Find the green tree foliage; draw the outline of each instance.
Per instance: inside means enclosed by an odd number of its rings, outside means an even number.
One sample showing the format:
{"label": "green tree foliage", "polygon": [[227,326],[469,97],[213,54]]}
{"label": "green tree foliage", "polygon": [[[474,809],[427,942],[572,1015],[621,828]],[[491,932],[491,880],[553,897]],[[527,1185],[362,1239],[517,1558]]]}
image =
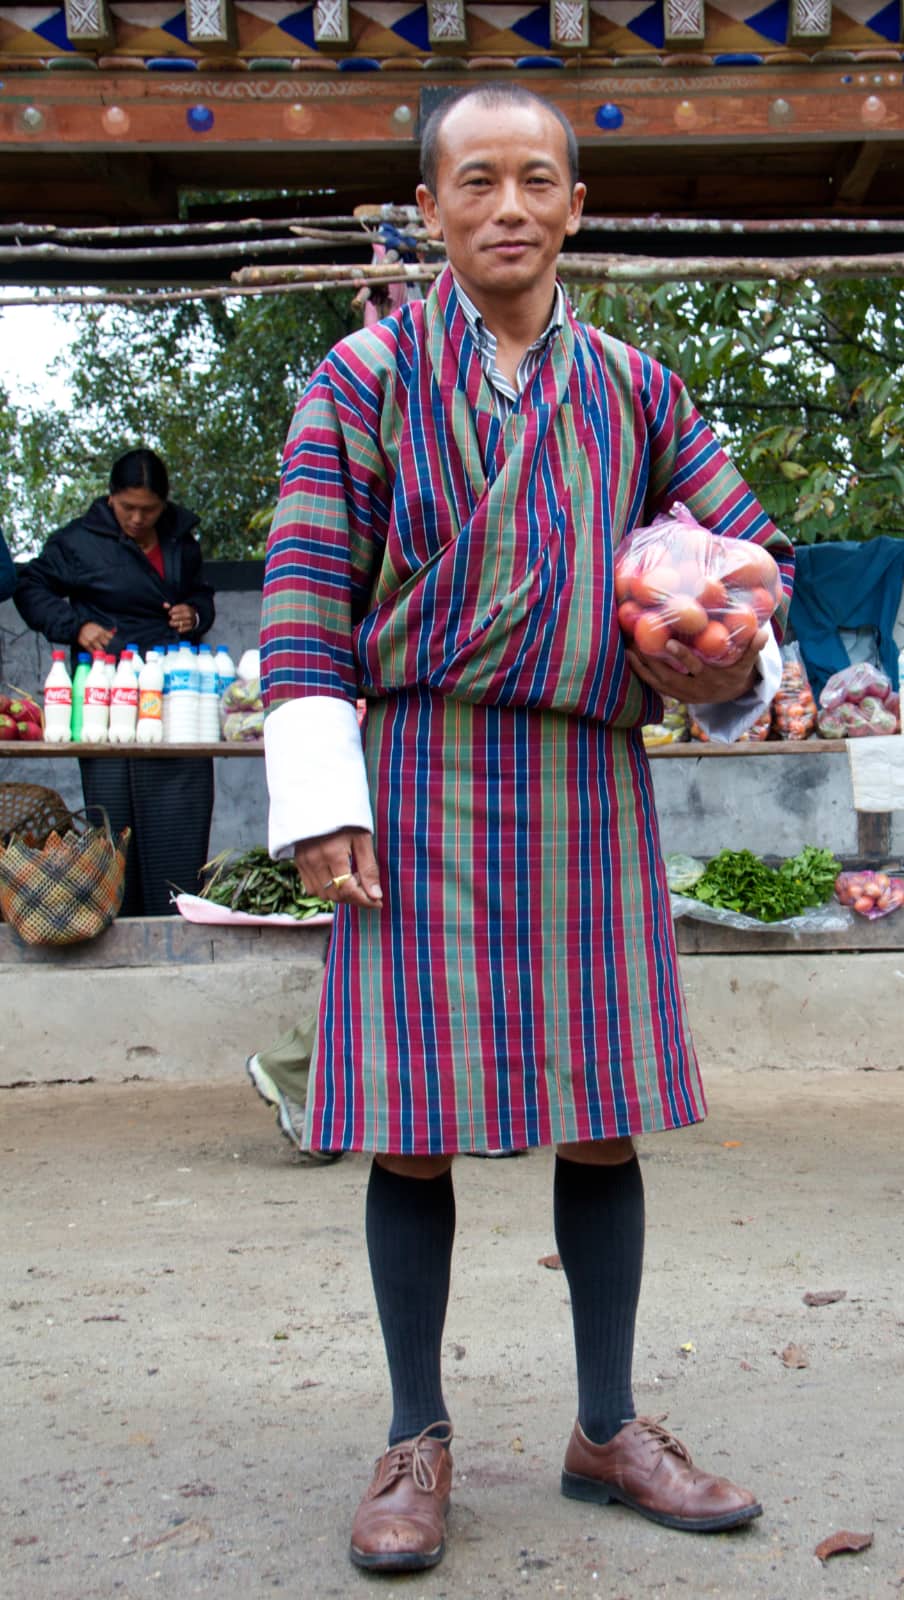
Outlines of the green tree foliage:
{"label": "green tree foliage", "polygon": [[586,292],[580,299],[581,314],[617,336],[650,352],[683,376],[696,402],[775,521],[798,541],[863,540],[877,534],[904,535],[904,281],[890,280],[791,284],[735,282],[721,286],[694,284]]}
{"label": "green tree foliage", "polygon": [[[293,404],[309,373],[335,341],[359,324],[349,292],[271,295],[226,302],[191,302],[171,308],[70,310],[77,336],[60,360],[73,397],[66,412],[35,402],[14,408],[0,391],[0,515],[15,548],[37,548],[50,531],[103,490],[110,463],[118,452],[140,442],[159,449],[170,470],[174,496],[201,513],[204,549],[209,556],[236,557],[261,553],[278,482],[280,456]],[[658,357],[684,377],[696,401],[775,520],[798,540],[866,539],[878,533],[904,536],[904,281],[785,284],[770,283],[682,284],[585,291],[577,297],[581,315]]]}
{"label": "green tree foliage", "polygon": [[[72,347],[60,359],[72,395],[70,409],[22,408],[18,421],[18,451],[6,470],[6,495],[18,548],[38,547],[49,532],[104,491],[112,459],[138,443],[157,449],[167,464],[174,498],[200,512],[204,553],[226,559],[260,554],[278,486],[280,458],[294,403],[312,369],[335,342],[360,323],[348,292],[334,294],[263,296],[228,302],[188,302],[172,307],[80,309],[69,313],[78,332]],[[0,398],[0,442],[4,414]]]}

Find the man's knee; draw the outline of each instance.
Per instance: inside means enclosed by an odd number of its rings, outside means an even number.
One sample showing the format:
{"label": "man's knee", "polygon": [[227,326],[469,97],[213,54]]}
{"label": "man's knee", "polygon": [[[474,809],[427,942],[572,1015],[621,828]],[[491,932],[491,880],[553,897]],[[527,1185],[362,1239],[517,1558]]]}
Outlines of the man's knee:
{"label": "man's knee", "polygon": [[377,1165],[400,1176],[418,1179],[430,1179],[440,1176],[451,1168],[454,1157],[448,1154],[422,1157],[380,1153],[373,1156]]}
{"label": "man's knee", "polygon": [[631,1137],[558,1144],[556,1153],[564,1159],[578,1164],[595,1165],[617,1165],[629,1162],[635,1154],[635,1148]]}

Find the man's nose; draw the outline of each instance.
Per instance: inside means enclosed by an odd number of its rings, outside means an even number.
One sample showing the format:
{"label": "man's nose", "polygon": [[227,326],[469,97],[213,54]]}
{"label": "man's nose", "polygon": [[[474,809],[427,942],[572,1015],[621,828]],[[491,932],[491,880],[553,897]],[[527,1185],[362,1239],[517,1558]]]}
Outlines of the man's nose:
{"label": "man's nose", "polygon": [[500,186],[498,209],[498,215],[501,220],[508,221],[523,218],[525,210],[521,186],[516,178],[512,177],[503,180]]}

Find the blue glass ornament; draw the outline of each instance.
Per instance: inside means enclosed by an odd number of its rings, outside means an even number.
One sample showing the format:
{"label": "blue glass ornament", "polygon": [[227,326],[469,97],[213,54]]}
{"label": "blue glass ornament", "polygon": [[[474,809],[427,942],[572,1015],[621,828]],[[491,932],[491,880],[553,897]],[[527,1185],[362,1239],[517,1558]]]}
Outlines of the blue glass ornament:
{"label": "blue glass ornament", "polygon": [[598,127],[605,131],[612,131],[617,129],[624,123],[624,114],[620,107],[612,103],[606,103],[597,108],[595,115],[595,121]]}
{"label": "blue glass ornament", "polygon": [[186,110],[186,119],[189,126],[195,132],[207,132],[213,127],[215,119],[213,110],[203,105],[193,105]]}

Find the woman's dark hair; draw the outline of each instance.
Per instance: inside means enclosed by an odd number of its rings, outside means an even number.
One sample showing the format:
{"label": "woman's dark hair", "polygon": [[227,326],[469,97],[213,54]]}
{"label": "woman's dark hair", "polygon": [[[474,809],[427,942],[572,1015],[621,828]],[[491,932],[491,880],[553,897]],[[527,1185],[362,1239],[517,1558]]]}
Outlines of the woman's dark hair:
{"label": "woman's dark hair", "polygon": [[165,502],[169,497],[169,482],[166,468],[160,457],[150,449],[141,447],[126,452],[114,462],[110,475],[109,493],[114,494],[128,489],[141,488],[148,490]]}
{"label": "woman's dark hair", "polygon": [[470,100],[485,107],[526,106],[539,107],[548,112],[557,120],[565,133],[570,182],[572,189],[579,179],[579,155],[577,137],[569,120],[555,104],[518,83],[492,83],[471,87],[453,95],[436,107],[427,120],[421,133],[420,152],[420,164],[422,181],[435,196],[439,155],[439,138],[443,124],[449,113],[463,101]]}

